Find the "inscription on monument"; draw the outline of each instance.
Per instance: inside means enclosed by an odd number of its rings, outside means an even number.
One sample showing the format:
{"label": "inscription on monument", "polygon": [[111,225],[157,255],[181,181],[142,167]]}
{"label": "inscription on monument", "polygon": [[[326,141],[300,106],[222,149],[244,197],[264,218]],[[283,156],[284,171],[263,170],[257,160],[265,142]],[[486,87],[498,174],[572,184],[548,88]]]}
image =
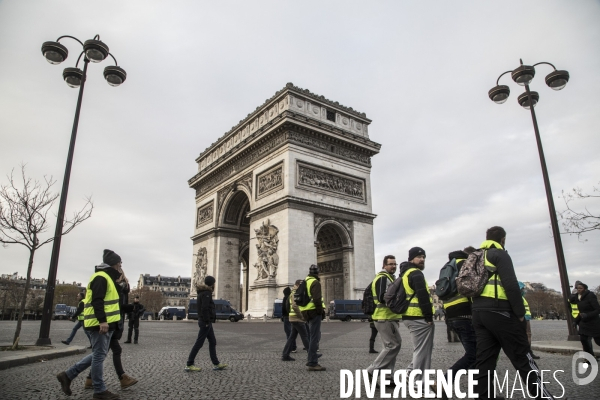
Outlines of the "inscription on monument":
{"label": "inscription on monument", "polygon": [[279,164],[264,172],[258,175],[257,174],[256,197],[257,200],[266,196],[283,188],[283,163],[279,163]]}
{"label": "inscription on monument", "polygon": [[197,215],[197,225],[195,226],[199,227],[207,224],[213,221],[213,201],[209,202],[209,203],[198,208]]}
{"label": "inscription on monument", "polygon": [[322,168],[305,164],[298,162],[297,167],[297,183],[299,187],[305,187],[309,189],[323,191],[360,201],[365,203],[365,184],[364,180],[335,172]]}
{"label": "inscription on monument", "polygon": [[255,235],[258,242],[256,246],[258,254],[258,262],[254,264],[258,274],[256,280],[271,278],[275,278],[277,274],[277,270],[279,259],[277,252],[278,244],[279,241],[278,236],[279,229],[271,224],[267,218],[266,224],[264,221],[259,229],[255,229]]}

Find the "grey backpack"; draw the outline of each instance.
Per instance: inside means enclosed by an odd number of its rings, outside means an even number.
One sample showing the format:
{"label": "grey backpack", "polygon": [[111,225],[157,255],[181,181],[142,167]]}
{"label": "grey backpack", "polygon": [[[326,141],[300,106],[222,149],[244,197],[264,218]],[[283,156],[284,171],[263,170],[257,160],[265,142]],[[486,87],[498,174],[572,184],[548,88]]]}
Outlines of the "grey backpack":
{"label": "grey backpack", "polygon": [[413,298],[417,292],[414,292],[410,298],[407,298],[407,294],[403,283],[402,276],[404,275],[400,275],[387,289],[384,295],[384,300],[387,307],[393,312],[397,314],[402,314],[406,312],[409,306],[410,302]]}
{"label": "grey backpack", "polygon": [[486,250],[482,249],[478,249],[469,255],[467,259],[464,262],[456,278],[456,286],[459,294],[468,297],[477,297],[482,293],[491,275],[492,274],[496,273],[496,267],[489,267],[485,265]]}

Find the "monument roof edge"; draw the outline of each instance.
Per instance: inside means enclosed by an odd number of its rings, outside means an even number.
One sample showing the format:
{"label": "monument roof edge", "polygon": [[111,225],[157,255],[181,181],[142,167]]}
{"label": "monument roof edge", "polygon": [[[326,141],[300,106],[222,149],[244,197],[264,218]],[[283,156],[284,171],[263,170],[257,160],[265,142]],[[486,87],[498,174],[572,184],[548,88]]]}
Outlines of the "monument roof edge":
{"label": "monument roof edge", "polygon": [[310,98],[323,103],[360,119],[368,125],[373,121],[367,117],[366,113],[355,110],[351,107],[347,107],[324,97],[324,96],[313,93],[310,90],[301,88],[296,86],[292,83],[288,82],[285,87],[279,90],[270,98],[264,101],[262,105],[256,107],[256,109],[248,114],[245,118],[241,120],[233,127],[200,153],[197,158],[196,163],[204,155],[227,139],[231,134],[255,117],[265,108],[277,98],[287,92],[293,92]]}

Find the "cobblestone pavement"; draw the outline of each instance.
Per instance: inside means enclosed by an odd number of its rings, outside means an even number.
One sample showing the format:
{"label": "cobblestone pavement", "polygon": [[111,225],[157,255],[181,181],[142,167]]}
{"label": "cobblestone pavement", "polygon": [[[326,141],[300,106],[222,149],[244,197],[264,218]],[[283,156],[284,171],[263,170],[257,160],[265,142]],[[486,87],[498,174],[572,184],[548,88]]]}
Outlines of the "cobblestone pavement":
{"label": "cobblestone pavement", "polygon": [[[285,343],[282,323],[276,321],[266,322],[219,322],[214,325],[217,339],[217,352],[221,362],[229,364],[230,368],[222,371],[213,371],[209,360],[207,344],[201,349],[195,364],[202,368],[202,372],[190,373],[183,371],[187,356],[198,332],[197,323],[184,321],[174,322],[168,321],[144,322],[140,323],[140,345],[124,344],[123,362],[126,372],[139,380],[138,384],[121,392],[109,353],[105,366],[105,379],[110,390],[119,393],[123,399],[340,399],[340,369],[365,369],[376,356],[368,353],[369,324],[359,322],[331,322],[322,324],[321,365],[328,367],[326,372],[307,372],[305,365],[305,353],[297,352],[295,362],[280,362],[281,351]],[[72,356],[0,371],[0,399],[65,399],[54,376],[79,360],[81,356]],[[600,399],[600,376],[587,386],[574,385],[571,375],[572,356],[540,352],[539,366],[543,370],[564,370],[556,375],[565,388],[563,399]],[[462,355],[461,343],[447,343],[445,323],[438,320],[436,327],[435,344],[432,367],[438,369],[446,368]],[[534,340],[566,340],[566,321],[532,321]],[[405,368],[409,362],[413,347],[407,329],[401,324],[402,347],[398,360],[397,368]],[[51,335],[54,346],[64,346],[59,342],[68,336],[73,324],[68,321],[53,321]],[[21,343],[34,343],[39,331],[39,322],[24,322]],[[83,389],[85,376],[80,375],[72,384],[73,399],[92,398],[92,391]],[[0,342],[10,341],[15,327],[15,322],[1,321],[0,326]],[[497,370],[503,374],[508,370],[512,383],[515,372],[505,356],[501,355]],[[561,395],[563,391],[549,373],[549,389],[556,396]],[[72,344],[86,345],[86,338],[80,330]],[[361,398],[367,398],[363,388]],[[520,392],[515,392],[514,398],[519,398]]]}

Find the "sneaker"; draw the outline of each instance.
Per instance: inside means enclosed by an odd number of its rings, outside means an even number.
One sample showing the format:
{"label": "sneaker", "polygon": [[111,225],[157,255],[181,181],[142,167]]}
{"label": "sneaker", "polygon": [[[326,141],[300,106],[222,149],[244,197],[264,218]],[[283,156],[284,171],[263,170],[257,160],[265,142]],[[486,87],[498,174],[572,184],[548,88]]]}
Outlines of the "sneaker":
{"label": "sneaker", "polygon": [[132,343],[131,340],[128,340],[122,343],[128,344],[131,344]]}
{"label": "sneaker", "polygon": [[310,366],[306,369],[309,371],[325,371],[326,369],[326,368],[321,366],[318,364],[317,364],[313,366]]}
{"label": "sneaker", "polygon": [[194,372],[201,371],[201,368],[197,367],[193,365],[191,365],[185,367],[184,370],[190,372]]}
{"label": "sneaker", "polygon": [[373,354],[380,353],[372,348],[369,350],[369,353]]}
{"label": "sneaker", "polygon": [[134,378],[131,377],[126,374],[123,374],[120,379],[120,381],[121,389],[125,389],[138,383],[138,381]]}
{"label": "sneaker", "polygon": [[58,381],[60,382],[62,391],[67,395],[69,396],[73,393],[72,392],[70,388],[71,380],[67,375],[65,371],[61,372],[56,376]]}
{"label": "sneaker", "polygon": [[65,340],[61,341],[61,343],[65,344],[66,345],[70,345],[70,343]]}
{"label": "sneaker", "polygon": [[93,389],[93,383],[91,378],[89,377],[87,377],[85,381],[84,388],[85,389]]}
{"label": "sneaker", "polygon": [[532,358],[536,360],[541,358],[539,357],[541,356],[538,356],[533,353],[531,353]]}
{"label": "sneaker", "polygon": [[94,393],[93,398],[93,399],[100,400],[118,400],[121,398],[117,395],[107,390],[106,391],[99,393]]}
{"label": "sneaker", "polygon": [[216,365],[214,365],[213,370],[222,370],[228,367],[228,365],[226,364],[220,363]]}
{"label": "sneaker", "polygon": [[283,358],[280,360],[285,361],[295,361],[295,359],[289,356],[285,357],[281,357]]}
{"label": "sneaker", "polygon": [[323,354],[316,354],[317,358],[323,357],[322,356]]}

